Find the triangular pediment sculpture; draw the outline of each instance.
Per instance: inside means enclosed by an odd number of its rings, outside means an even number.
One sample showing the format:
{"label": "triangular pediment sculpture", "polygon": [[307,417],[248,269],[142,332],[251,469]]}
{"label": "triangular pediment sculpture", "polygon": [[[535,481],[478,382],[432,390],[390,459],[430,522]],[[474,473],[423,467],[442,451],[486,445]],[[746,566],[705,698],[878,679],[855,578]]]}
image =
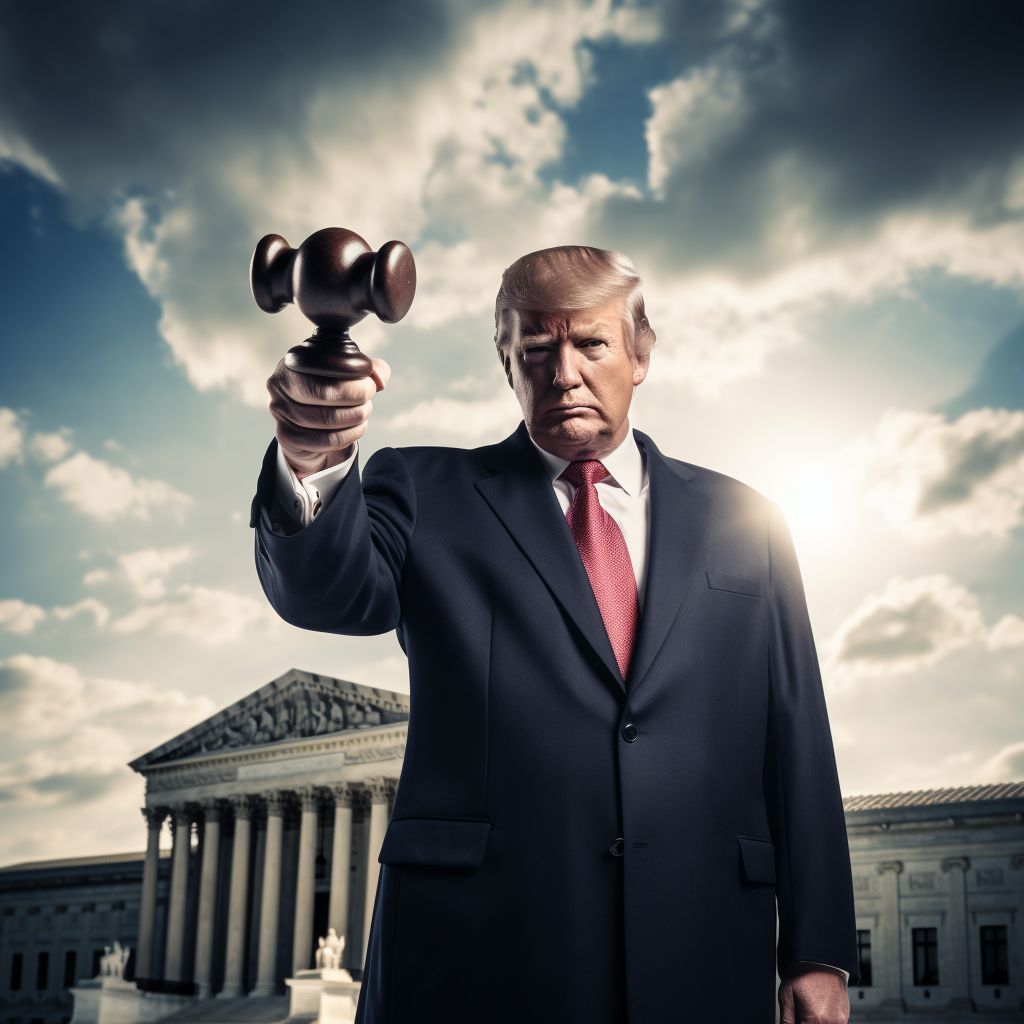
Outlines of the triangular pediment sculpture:
{"label": "triangular pediment sculpture", "polygon": [[229,749],[256,746],[404,722],[409,719],[409,699],[406,695],[293,669],[248,696],[133,761],[129,766],[138,771],[157,765]]}

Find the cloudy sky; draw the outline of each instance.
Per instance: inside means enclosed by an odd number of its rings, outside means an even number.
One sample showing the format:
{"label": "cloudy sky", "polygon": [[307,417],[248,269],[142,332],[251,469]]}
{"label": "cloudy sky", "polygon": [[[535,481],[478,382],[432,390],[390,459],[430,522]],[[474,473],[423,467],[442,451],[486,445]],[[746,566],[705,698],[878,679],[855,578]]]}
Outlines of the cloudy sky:
{"label": "cloudy sky", "polygon": [[515,427],[519,413],[493,352],[492,303],[502,269],[524,252],[573,241],[623,250],[637,263],[660,344],[632,416],[670,455],[740,477],[782,504],[794,530],[824,672],[844,793],[853,794],[1024,777],[1024,5],[1010,2],[681,0],[642,2],[416,0],[295,4],[284,19],[271,3],[106,0],[86,5],[0,4],[0,286],[4,372],[0,373],[0,861],[142,848],[141,785],[125,762],[292,667],[407,690],[406,665],[393,636],[348,639],[307,634],[275,620],[255,581],[248,510],[262,453],[273,434],[262,383],[284,350],[306,334],[299,314],[262,315],[248,294],[247,265],[255,240],[273,230],[294,244],[323,225],[349,226],[376,246],[399,237],[415,251],[421,284],[411,313],[399,326],[359,325],[355,339],[394,368],[363,445],[493,443]]}

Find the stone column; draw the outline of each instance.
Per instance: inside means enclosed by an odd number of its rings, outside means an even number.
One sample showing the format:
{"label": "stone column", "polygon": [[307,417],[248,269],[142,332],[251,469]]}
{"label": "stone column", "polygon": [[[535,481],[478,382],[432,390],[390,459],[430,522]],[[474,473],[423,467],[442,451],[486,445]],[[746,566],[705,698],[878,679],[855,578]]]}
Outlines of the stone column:
{"label": "stone column", "polygon": [[328,918],[328,927],[334,927],[339,938],[346,938],[348,919],[352,818],[352,792],[347,783],[331,787],[335,805],[334,820],[334,833],[331,868],[331,883]]}
{"label": "stone column", "polygon": [[153,978],[152,954],[153,950],[159,868],[159,842],[163,823],[167,816],[166,808],[145,807],[141,809],[147,824],[147,842],[142,885],[138,940],[136,955],[136,978]]}
{"label": "stone column", "polygon": [[169,897],[164,980],[179,982],[183,980],[182,976],[185,938],[185,924],[187,905],[188,871],[191,840],[192,810],[186,807],[177,807],[171,812],[174,831],[170,893]]}
{"label": "stone column", "polygon": [[948,941],[950,976],[944,983],[949,985],[951,992],[950,1009],[972,1012],[974,1008],[970,995],[970,984],[968,950],[966,883],[965,873],[970,867],[969,859],[965,857],[943,859],[941,866],[948,876],[949,905],[946,930]]}
{"label": "stone column", "polygon": [[320,796],[314,787],[306,787],[298,791],[302,809],[300,830],[293,943],[293,959],[292,968],[293,976],[300,970],[308,969],[311,963],[313,938],[312,934],[315,902],[315,862],[317,854],[317,836]]}
{"label": "stone column", "polygon": [[365,962],[372,921],[372,917],[380,869],[379,857],[388,823],[388,805],[395,788],[394,780],[378,777],[363,780],[363,784],[369,792],[371,803],[371,810],[367,841],[368,853],[362,950],[362,959],[361,964]]}
{"label": "stone column", "polygon": [[264,794],[267,818],[262,886],[257,979],[252,995],[257,996],[273,995],[276,990],[276,965],[277,957],[283,826],[285,803],[281,793],[270,792]]}
{"label": "stone column", "polygon": [[218,996],[225,998],[232,998],[244,995],[244,963],[249,860],[252,810],[249,796],[235,796],[230,799],[235,818],[230,885],[224,984]]}
{"label": "stone column", "polygon": [[200,998],[209,998],[212,994],[211,985],[219,855],[220,823],[220,806],[218,801],[208,800],[203,803],[204,821],[204,831],[195,952],[194,980],[197,986],[197,993]]}
{"label": "stone column", "polygon": [[879,929],[881,941],[881,958],[877,961],[873,956],[873,963],[877,962],[881,968],[879,981],[883,996],[881,1006],[885,1010],[905,1011],[905,1002],[902,995],[902,969],[899,912],[899,875],[903,869],[902,861],[887,861],[876,865],[881,879],[882,906],[879,921]]}

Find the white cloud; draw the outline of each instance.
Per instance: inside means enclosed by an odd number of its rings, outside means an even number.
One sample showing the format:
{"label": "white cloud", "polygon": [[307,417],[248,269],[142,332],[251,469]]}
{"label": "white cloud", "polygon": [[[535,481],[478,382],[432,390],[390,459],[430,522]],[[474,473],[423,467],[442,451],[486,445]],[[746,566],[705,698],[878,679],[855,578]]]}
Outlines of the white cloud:
{"label": "white cloud", "polygon": [[51,433],[35,433],[29,441],[28,448],[32,455],[41,461],[55,462],[65,457],[73,448],[70,440],[71,432],[69,428],[63,428],[59,431]]}
{"label": "white cloud", "polygon": [[150,548],[118,556],[118,563],[133,590],[142,598],[153,600],[163,598],[166,593],[165,578],[173,568],[194,558],[194,552],[187,544],[179,547],[163,549]]}
{"label": "white cloud", "polygon": [[1024,742],[1017,742],[1004,747],[983,765],[979,773],[979,780],[988,782],[1013,781],[1024,779]]}
{"label": "white cloud", "polygon": [[0,627],[11,633],[24,635],[32,632],[40,621],[45,618],[46,614],[45,610],[37,605],[27,603],[19,599],[0,600]]}
{"label": "white cloud", "polygon": [[[21,653],[0,662],[0,747],[4,752],[0,765],[0,796],[8,810],[57,804],[71,805],[68,814],[94,815],[93,807],[76,811],[74,805],[93,804],[113,791],[110,821],[137,820],[136,804],[125,791],[136,783],[125,762],[208,716],[215,709],[207,697],[189,697],[179,691],[161,689],[155,685],[87,676],[71,665]],[[10,828],[0,841],[0,855],[20,841]]]}
{"label": "white cloud", "polygon": [[110,609],[101,602],[94,598],[86,598],[70,606],[55,606],[52,610],[53,615],[60,621],[66,621],[81,614],[88,614],[92,615],[97,628],[102,629],[110,619]]}
{"label": "white cloud", "polygon": [[12,410],[5,407],[0,407],[0,469],[13,462],[21,462],[23,457],[24,438],[18,415]]}
{"label": "white cloud", "polygon": [[986,640],[987,646],[991,649],[996,650],[1004,648],[1024,646],[1024,620],[1013,614],[1008,614],[999,620],[991,630]]}
{"label": "white cloud", "polygon": [[855,445],[855,457],[868,486],[867,503],[878,509],[892,526],[914,541],[932,541],[953,535],[1004,537],[1024,520],[1024,412],[985,408],[968,412],[952,423],[939,414],[893,410],[885,414],[873,434]]}
{"label": "white cloud", "polygon": [[395,430],[407,431],[414,436],[426,434],[448,435],[469,441],[479,441],[496,436],[505,436],[514,429],[522,417],[521,411],[513,392],[507,386],[493,398],[467,401],[439,397],[421,402],[391,419],[388,425]]}
{"label": "white cloud", "polygon": [[894,577],[880,594],[870,594],[855,612],[842,623],[827,646],[827,674],[831,681],[841,684],[857,676],[887,676],[911,672],[935,662],[958,649],[985,642],[988,635],[976,596],[943,573],[910,579]]}
{"label": "white cloud", "polygon": [[60,497],[84,514],[102,522],[111,522],[121,517],[129,516],[148,521],[155,510],[173,514],[180,519],[184,510],[193,504],[193,499],[164,482],[134,477],[125,470],[94,458],[83,452],[78,453],[50,469],[46,474],[45,484],[58,490]]}
{"label": "white cloud", "polygon": [[89,572],[84,575],[82,581],[85,586],[93,586],[107,581],[110,575],[108,571],[104,569],[96,569]]}
{"label": "white cloud", "polygon": [[180,636],[210,646],[239,641],[254,627],[271,628],[280,621],[265,602],[221,589],[185,585],[176,589],[173,599],[139,607],[110,624],[114,633],[131,634],[148,631],[167,636]]}
{"label": "white cloud", "polygon": [[741,127],[748,111],[741,76],[723,65],[711,65],[694,69],[666,85],[655,87],[648,94],[653,112],[645,124],[645,134],[649,153],[648,186],[661,199],[665,199],[665,187],[670,177],[712,157],[720,144],[735,134]]}

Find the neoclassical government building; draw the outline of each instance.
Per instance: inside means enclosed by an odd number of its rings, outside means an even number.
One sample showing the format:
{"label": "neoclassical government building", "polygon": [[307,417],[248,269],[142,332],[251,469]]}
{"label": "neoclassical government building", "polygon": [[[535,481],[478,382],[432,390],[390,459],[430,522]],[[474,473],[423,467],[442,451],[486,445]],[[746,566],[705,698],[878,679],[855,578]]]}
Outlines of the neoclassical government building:
{"label": "neoclassical government building", "polygon": [[[405,750],[409,708],[407,696],[295,669],[131,763],[145,779],[146,853],[77,858],[0,867],[0,1024],[67,1024],[72,1011],[68,988],[96,973],[103,947],[116,941],[133,950],[128,972],[147,991],[236,1000],[230,1020],[246,1020],[239,1006],[252,1005],[254,1021],[275,1019],[255,1012],[257,1005],[284,991],[284,979],[312,965],[316,939],[332,927],[347,940],[342,964],[359,978],[379,870],[378,859]],[[853,869],[862,981],[850,992],[854,1018],[897,1019],[908,1013],[942,1011],[945,1020],[1024,1018],[1024,783],[846,798],[845,806]]]}

